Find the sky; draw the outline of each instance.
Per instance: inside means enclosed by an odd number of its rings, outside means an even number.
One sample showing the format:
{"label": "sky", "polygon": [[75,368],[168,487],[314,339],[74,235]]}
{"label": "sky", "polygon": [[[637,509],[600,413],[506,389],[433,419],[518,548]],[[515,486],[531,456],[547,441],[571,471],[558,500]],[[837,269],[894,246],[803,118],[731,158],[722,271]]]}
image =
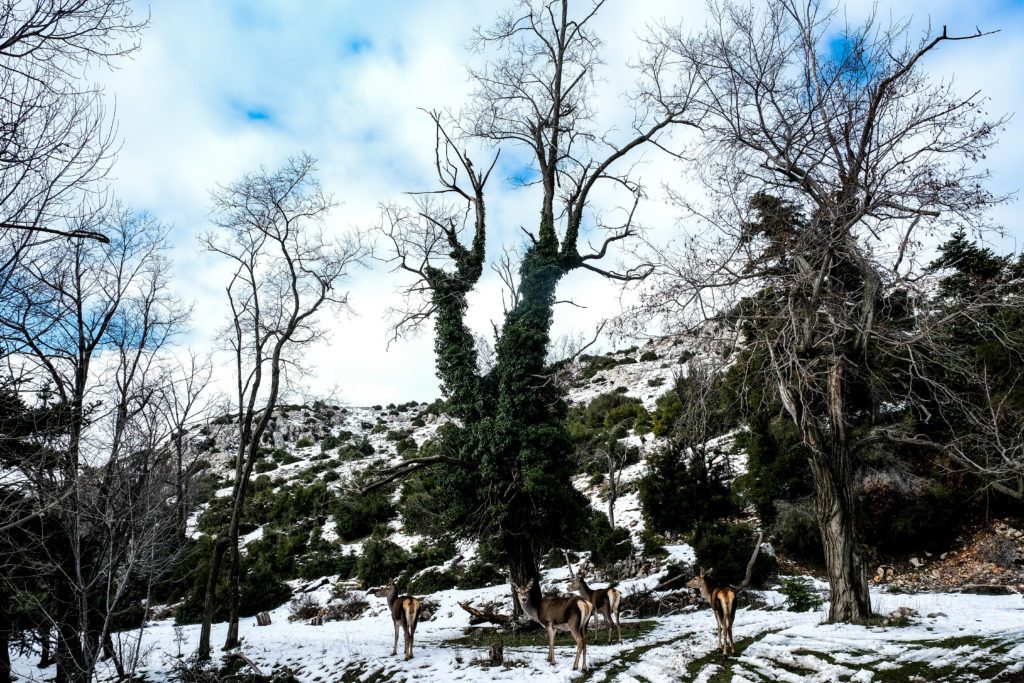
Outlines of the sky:
{"label": "sky", "polygon": [[[226,316],[223,266],[201,250],[195,236],[209,228],[209,191],[261,166],[274,170],[290,155],[307,151],[319,160],[319,179],[339,203],[324,229],[331,235],[378,225],[380,203],[406,201],[406,192],[432,189],[433,129],[424,109],[459,109],[470,90],[465,67],[482,57],[468,49],[474,26],[486,25],[509,3],[490,0],[156,0],[136,3],[137,13],[150,18],[137,53],[113,71],[97,75],[114,105],[122,145],[112,177],[118,199],[171,225],[179,295],[195,304],[193,328],[186,342],[198,349],[213,348]],[[433,339],[430,331],[389,344],[388,309],[401,304],[397,290],[407,280],[380,261],[354,273],[347,284],[353,313],[323,318],[331,336],[304,358],[312,372],[297,383],[297,391],[358,405],[434,399],[439,395],[433,364]],[[929,58],[927,69],[937,77],[955,77],[960,88],[977,88],[990,97],[989,112],[1024,112],[1024,38],[1024,2],[878,1],[880,15],[911,20],[917,29],[948,24],[951,32],[1000,29],[984,40],[948,45]],[[605,42],[603,79],[596,104],[600,116],[612,125],[628,123],[629,110],[622,95],[633,84],[627,64],[640,50],[637,37],[650,22],[663,21],[696,30],[704,23],[703,3],[665,0],[609,0],[596,26]],[[513,181],[524,172],[523,152],[507,147],[489,191],[489,253],[522,243],[521,228],[536,224],[538,203]],[[574,273],[563,282],[558,295],[577,304],[557,306],[554,336],[590,335],[599,321],[621,310],[620,290],[590,274]],[[659,188],[683,176],[677,162],[650,152],[637,167],[650,192],[638,215],[640,222],[667,235],[683,229]],[[988,160],[996,192],[1018,193],[1024,177],[1024,120],[1012,118]],[[489,272],[470,301],[470,323],[484,336],[502,312],[498,278]],[[993,214],[1010,235],[999,247],[1006,250],[1024,247],[1024,228],[1014,200]],[[855,0],[846,6],[847,16],[854,20],[869,11],[872,3]]]}

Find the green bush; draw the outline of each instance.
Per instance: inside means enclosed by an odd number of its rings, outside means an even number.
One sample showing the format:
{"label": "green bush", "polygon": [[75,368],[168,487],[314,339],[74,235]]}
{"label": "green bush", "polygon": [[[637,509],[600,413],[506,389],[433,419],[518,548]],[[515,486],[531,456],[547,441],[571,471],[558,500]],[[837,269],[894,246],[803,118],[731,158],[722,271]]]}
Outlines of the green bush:
{"label": "green bush", "polygon": [[805,612],[819,609],[824,604],[824,596],[814,588],[813,582],[805,577],[782,577],[780,592],[787,600],[787,610],[795,612]]}
{"label": "green bush", "polygon": [[344,440],[332,434],[328,434],[320,443],[321,452],[326,452],[338,448],[344,444]]}
{"label": "green bush", "polygon": [[409,563],[412,570],[416,571],[444,564],[453,558],[457,553],[457,548],[454,542],[445,536],[438,539],[422,540],[415,544],[411,550]]}
{"label": "green bush", "polygon": [[465,568],[458,579],[457,588],[465,590],[487,587],[502,584],[507,581],[507,577],[496,565],[477,559]]}
{"label": "green bush", "polygon": [[810,498],[796,501],[776,501],[774,520],[771,527],[771,534],[778,544],[779,548],[787,555],[819,566],[823,565],[823,549],[818,522]]}
{"label": "green bush", "polygon": [[776,500],[792,501],[804,499],[814,493],[811,486],[807,452],[801,441],[796,428],[790,419],[777,416],[770,417],[754,416],[747,421],[747,428],[736,435],[736,447],[747,454],[747,472],[736,479],[735,486],[737,493],[743,502],[754,506],[763,524],[772,525],[777,511]]}
{"label": "green bush", "polygon": [[369,535],[377,525],[388,522],[396,516],[396,510],[391,501],[393,490],[389,486],[360,495],[348,495],[339,497],[334,509],[334,515],[337,533],[342,541],[348,543],[364,538]]}
{"label": "green bush", "polygon": [[737,512],[725,479],[726,474],[720,465],[712,465],[710,469],[699,454],[691,455],[678,444],[673,443],[660,451],[648,456],[648,469],[638,484],[641,507],[648,528],[655,532],[688,533],[698,524],[728,516]]}
{"label": "green bush", "polygon": [[668,554],[665,548],[666,540],[663,536],[646,527],[639,535],[643,555],[647,557],[660,557]]}
{"label": "green bush", "polygon": [[[252,616],[261,611],[274,609],[290,599],[292,592],[288,585],[282,582],[268,565],[243,554],[239,579],[240,597],[240,614],[244,617]],[[192,585],[175,611],[175,621],[181,625],[201,622],[207,577],[209,570],[209,561],[212,554],[212,542],[206,541],[201,544],[201,550],[190,555],[193,561],[191,568]],[[228,616],[227,599],[219,599],[215,605],[214,621],[225,621]],[[218,583],[217,594],[222,598],[227,595],[227,562],[224,561]]]}
{"label": "green bush", "polygon": [[409,592],[416,594],[428,594],[454,588],[458,585],[460,576],[458,572],[450,569],[430,568],[415,575],[409,583]]}
{"label": "green bush", "polygon": [[385,437],[386,440],[392,442],[399,442],[410,437],[412,432],[410,429],[400,429],[388,431]]}
{"label": "green bush", "polygon": [[300,438],[296,443],[296,448],[305,448],[313,446],[313,440],[311,436],[307,435]]}
{"label": "green bush", "polygon": [[[721,583],[736,585],[743,580],[748,562],[753,552],[757,537],[755,530],[750,524],[738,522],[716,521],[700,523],[696,528],[693,535],[692,545],[695,553],[697,565],[706,569],[714,569],[714,578]],[[751,577],[751,585],[762,585],[776,570],[776,561],[773,555],[763,551],[758,554]]]}
{"label": "green bush", "polygon": [[629,531],[620,527],[613,528],[604,512],[594,511],[590,519],[590,523],[584,539],[584,550],[588,550],[592,553],[590,559],[595,568],[604,569],[617,562],[626,559],[631,555],[632,547]]}
{"label": "green bush", "polygon": [[379,527],[364,545],[363,553],[356,566],[356,573],[363,580],[365,585],[370,586],[381,585],[398,576],[407,569],[409,561],[409,554],[399,546],[384,537],[383,529]]}
{"label": "green bush", "polygon": [[682,400],[676,391],[670,391],[658,397],[655,403],[655,410],[652,416],[652,431],[657,436],[665,436],[671,433],[676,421],[681,413],[682,409]]}
{"label": "green bush", "polygon": [[953,489],[939,482],[916,479],[909,481],[902,475],[882,472],[866,479],[859,488],[856,496],[859,515],[859,533],[861,541],[888,555],[902,554],[923,550],[937,550],[946,548],[959,531],[961,520],[967,516],[964,502]]}
{"label": "green bush", "polygon": [[658,356],[656,352],[652,351],[646,351],[640,355],[639,360],[641,362],[649,362],[658,360]]}
{"label": "green bush", "polygon": [[397,454],[406,457],[413,457],[416,455],[418,448],[416,441],[411,437],[406,437],[396,442],[396,450]]}
{"label": "green bush", "polygon": [[254,469],[256,473],[264,473],[278,469],[278,464],[271,460],[262,459],[257,461],[255,464]]}

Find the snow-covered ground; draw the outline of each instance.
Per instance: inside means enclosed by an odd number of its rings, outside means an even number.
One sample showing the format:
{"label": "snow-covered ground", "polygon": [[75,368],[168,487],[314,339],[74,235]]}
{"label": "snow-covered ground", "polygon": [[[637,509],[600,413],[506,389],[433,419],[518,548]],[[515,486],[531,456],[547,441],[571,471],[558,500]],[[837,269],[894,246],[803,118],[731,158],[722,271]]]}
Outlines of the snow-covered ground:
{"label": "snow-covered ground", "polygon": [[[302,681],[372,680],[377,681],[486,681],[537,680],[648,681],[652,683],[679,681],[939,681],[994,680],[995,675],[1024,671],[1024,600],[1019,596],[987,596],[956,594],[874,594],[875,609],[884,614],[905,606],[919,613],[910,625],[897,627],[832,626],[823,624],[823,612],[783,612],[781,595],[770,591],[762,594],[769,608],[739,610],[734,631],[738,655],[727,660],[717,654],[714,620],[709,610],[641,620],[625,619],[624,624],[643,622],[619,644],[607,645],[604,631],[592,632],[588,649],[590,673],[570,671],[574,648],[567,635],[556,639],[556,666],[547,664],[545,645],[505,646],[506,666],[489,668],[481,665],[488,655],[484,647],[460,644],[469,617],[457,603],[510,599],[505,585],[469,591],[449,590],[430,596],[441,605],[431,620],[421,624],[416,635],[415,656],[410,662],[390,655],[394,631],[383,598],[368,596],[371,607],[359,620],[312,625],[288,622],[287,604],[271,612],[272,625],[258,628],[252,619],[242,620],[243,652],[266,674],[285,668]],[[171,681],[176,662],[196,649],[198,626],[175,627],[171,620],[153,622],[143,632],[146,681]],[[34,658],[19,657],[13,664],[21,681],[41,681],[52,677],[53,671],[34,668]],[[568,569],[547,571],[546,586],[567,589]],[[656,585],[657,576],[622,583],[624,593]],[[213,628],[213,643],[224,640],[225,624]],[[670,549],[685,560],[690,549],[682,545]],[[329,596],[326,585],[312,594],[324,601]]]}
{"label": "snow-covered ground", "polygon": [[[533,638],[527,646],[505,641],[505,666],[486,668],[488,634],[475,641],[465,638],[468,616],[457,603],[503,601],[505,613],[512,609],[506,585],[481,589],[442,591],[429,597],[439,605],[432,619],[419,625],[413,661],[390,656],[394,632],[384,599],[366,595],[371,607],[358,620],[312,625],[288,622],[288,604],[271,612],[272,625],[259,628],[250,617],[242,622],[243,652],[265,675],[286,670],[302,681],[443,681],[576,680],[646,682],[691,681],[938,681],[991,680],[1008,672],[1024,673],[1024,599],[1020,596],[987,596],[940,593],[917,594],[873,593],[875,611],[884,615],[904,606],[917,612],[908,625],[897,627],[832,626],[823,624],[824,612],[796,613],[785,611],[781,594],[771,591],[760,593],[766,608],[739,610],[734,631],[738,656],[726,660],[716,650],[715,620],[708,608],[664,617],[624,620],[624,643],[608,645],[603,631],[592,635],[588,651],[591,670],[586,674],[570,671],[575,646],[566,634],[556,640],[557,665],[546,663],[547,647]],[[393,407],[284,407],[274,420],[269,447],[286,449],[294,462],[282,462],[267,474],[276,486],[299,480],[306,471],[339,491],[359,469],[399,462],[395,436],[406,434],[422,445],[447,418],[426,414],[424,404]],[[665,339],[633,350],[611,354],[617,361],[634,360],[603,369],[589,379],[579,380],[584,361],[574,363],[576,378],[567,391],[570,403],[583,406],[599,394],[619,388],[641,400],[649,411],[685,365],[678,362],[683,348]],[[176,666],[196,650],[199,626],[176,627],[172,620],[150,622],[142,632],[143,674],[152,683],[174,680]],[[345,432],[367,439],[374,448],[373,455],[331,464],[334,479],[325,479],[320,444],[325,435]],[[645,460],[622,472],[624,491],[615,505],[616,523],[636,535],[644,528],[635,483],[646,472]],[[228,424],[206,431],[212,449],[205,455],[222,486],[216,495],[230,495],[234,431]],[[38,670],[33,656],[22,654],[14,659],[14,670],[21,681],[52,680],[54,669]],[[582,474],[574,482],[598,511],[607,509],[600,488]],[[545,587],[568,592],[568,568],[545,571]],[[645,457],[663,443],[651,433],[626,438]],[[655,587],[663,573],[620,583],[623,593]],[[408,535],[394,519],[389,538],[408,550],[420,537]],[[694,562],[693,550],[687,545],[670,545],[668,561]],[[469,545],[446,564],[470,561],[476,549]],[[722,451],[729,452],[736,434],[725,434],[716,441]],[[329,585],[323,585],[311,593],[323,604],[329,599]],[[746,470],[742,454],[731,455],[734,474]],[[223,642],[226,624],[214,625],[212,643]],[[338,544],[339,551],[360,552],[362,543]],[[262,537],[261,527],[245,537],[242,545]],[[324,538],[338,539],[332,524],[325,525]],[[313,445],[299,448],[297,441],[308,436]],[[104,671],[101,680],[114,681],[113,671]],[[188,524],[195,531],[199,510]]]}

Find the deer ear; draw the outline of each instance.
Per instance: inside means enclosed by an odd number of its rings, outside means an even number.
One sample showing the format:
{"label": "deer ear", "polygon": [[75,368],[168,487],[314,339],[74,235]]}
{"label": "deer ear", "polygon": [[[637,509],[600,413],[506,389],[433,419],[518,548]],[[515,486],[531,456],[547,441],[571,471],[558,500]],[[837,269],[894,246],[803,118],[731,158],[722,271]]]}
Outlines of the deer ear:
{"label": "deer ear", "polygon": [[534,580],[531,578],[524,587],[528,590],[529,590],[533,588],[534,584]]}
{"label": "deer ear", "polygon": [[714,570],[714,568],[709,568],[704,574],[705,577],[710,577],[712,574]]}

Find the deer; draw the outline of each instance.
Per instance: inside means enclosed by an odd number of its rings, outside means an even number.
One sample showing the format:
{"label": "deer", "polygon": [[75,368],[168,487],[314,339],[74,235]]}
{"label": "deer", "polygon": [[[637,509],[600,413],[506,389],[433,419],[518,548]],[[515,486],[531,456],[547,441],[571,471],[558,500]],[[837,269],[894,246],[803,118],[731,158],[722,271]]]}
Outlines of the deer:
{"label": "deer", "polygon": [[701,568],[698,575],[689,581],[685,586],[699,590],[701,594],[710,604],[716,618],[719,646],[722,650],[722,654],[726,656],[734,653],[732,629],[736,608],[736,593],[731,587],[718,586],[710,580],[714,569],[705,570]]}
{"label": "deer", "polygon": [[512,581],[512,587],[525,614],[542,625],[547,632],[549,643],[549,651],[548,660],[550,664],[555,665],[554,646],[555,631],[569,631],[576,643],[576,653],[572,670],[577,670],[582,660],[582,670],[587,672],[586,641],[586,628],[594,609],[590,602],[580,597],[541,597],[539,588],[531,578],[524,586],[518,586]]}
{"label": "deer", "polygon": [[614,621],[617,632],[618,642],[622,642],[621,633],[620,608],[621,592],[613,586],[599,589],[592,589],[586,582],[586,574],[581,569],[570,584],[570,590],[576,591],[583,598],[592,603],[595,612],[603,614],[608,630],[608,643],[611,643],[612,614],[615,618]]}
{"label": "deer", "polygon": [[754,550],[746,568],[745,576],[740,586],[735,589],[720,585],[712,579],[713,568],[706,570],[700,568],[698,574],[686,584],[687,587],[697,589],[710,604],[716,618],[719,644],[725,657],[735,653],[732,632],[734,618],[736,610],[736,597],[745,590],[751,579],[754,566],[763,538],[763,534],[759,532]]}
{"label": "deer", "polygon": [[413,646],[415,631],[422,609],[422,603],[416,598],[409,595],[398,595],[397,584],[397,578],[391,580],[383,587],[374,592],[375,597],[386,597],[394,626],[394,642],[392,656],[397,655],[397,646],[400,625],[404,633],[404,656],[406,661],[413,657]]}

